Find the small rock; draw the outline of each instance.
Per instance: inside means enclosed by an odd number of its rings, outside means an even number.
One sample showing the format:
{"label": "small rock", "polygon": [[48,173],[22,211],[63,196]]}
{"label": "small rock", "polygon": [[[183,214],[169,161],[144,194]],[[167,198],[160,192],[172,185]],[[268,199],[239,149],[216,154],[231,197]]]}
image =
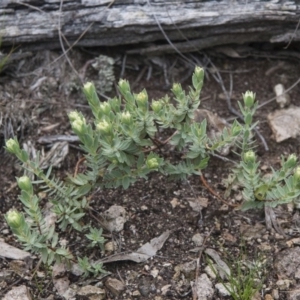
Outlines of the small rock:
{"label": "small rock", "polygon": [[148,209],[149,208],[145,205],[142,205],[141,208],[142,211],[147,211]]}
{"label": "small rock", "polygon": [[252,239],[256,239],[261,237],[261,236],[265,234],[266,230],[266,226],[262,224],[258,223],[257,223],[253,226],[254,225],[241,224],[240,229],[241,234],[246,241],[248,241]]}
{"label": "small rock", "polygon": [[[62,296],[63,299],[75,299],[77,294],[77,286],[75,285],[73,286],[68,288]],[[94,298],[90,297],[92,298],[87,298],[90,300],[94,300],[95,298]],[[102,300],[101,299],[101,298],[96,298],[96,299]]]}
{"label": "small rock", "polygon": [[276,300],[279,300],[279,290],[277,289],[273,289],[271,295],[272,293],[272,297]]}
{"label": "small rock", "polygon": [[64,296],[67,291],[69,290],[69,286],[70,284],[69,280],[67,276],[63,276],[65,277],[53,279],[53,283],[55,288],[57,292],[60,296]]}
{"label": "small rock", "polygon": [[196,213],[201,213],[202,209],[206,207],[207,207],[208,203],[208,198],[204,197],[198,197],[196,198],[187,198],[187,200],[189,203],[189,204],[193,211],[198,212]]}
{"label": "small rock", "polygon": [[192,238],[193,243],[194,242],[196,246],[202,246],[203,244],[203,240],[204,240],[203,236],[199,233],[195,234]]}
{"label": "small rock", "polygon": [[276,101],[279,105],[281,109],[282,108],[289,105],[290,103],[290,97],[286,92],[285,94],[285,89],[283,85],[284,84],[278,84],[274,86],[274,91],[276,95]]}
{"label": "small rock", "polygon": [[124,284],[119,280],[114,278],[110,278],[106,280],[105,285],[110,292],[116,297],[118,297],[125,288]]}
{"label": "small rock", "polygon": [[157,293],[157,289],[154,283],[153,282],[150,286],[150,293],[155,294]]}
{"label": "small rock", "polygon": [[209,279],[206,274],[201,274],[197,279],[193,285],[193,290],[198,300],[199,299],[204,300],[208,300],[212,299],[214,293],[214,289],[212,287],[212,283]]}
{"label": "small rock", "polygon": [[221,211],[228,211],[229,210],[229,206],[225,204],[224,204],[218,209]]}
{"label": "small rock", "polygon": [[115,252],[117,249],[117,243],[113,241],[109,241],[111,242],[107,242],[104,246],[105,252]]}
{"label": "small rock", "polygon": [[90,285],[86,285],[81,288],[80,289],[77,293],[79,296],[88,298],[90,300],[102,300],[106,299],[106,292],[105,290],[95,286]]}
{"label": "small rock", "polygon": [[169,285],[166,285],[161,288],[161,292],[163,296],[165,296],[169,290],[172,285],[171,284],[167,284]]}
{"label": "small rock", "polygon": [[[216,277],[216,271],[215,273],[209,264],[208,266],[206,266],[204,270],[209,277],[213,279],[216,279],[217,275]],[[216,267],[213,263],[212,267],[216,269],[214,270],[217,270],[217,265]]]}
{"label": "small rock", "polygon": [[136,290],[132,293],[132,297],[137,298],[139,298],[141,295],[139,291],[137,290]]}
{"label": "small rock", "polygon": [[173,198],[170,202],[170,203],[172,207],[172,208],[176,208],[180,203],[177,198]]}
{"label": "small rock", "polygon": [[279,277],[280,278],[293,278],[296,272],[300,267],[300,259],[299,261],[300,253],[300,247],[296,247],[292,248],[288,248],[278,253],[274,263],[275,270]]}
{"label": "small rock", "polygon": [[125,208],[121,206],[115,205],[113,205],[107,210],[103,213],[103,216],[106,221],[106,225],[109,231],[110,230],[112,232],[119,232],[123,230],[125,222],[127,221],[127,216]]}
{"label": "small rock", "polygon": [[154,269],[150,271],[150,274],[154,277],[152,278],[156,278],[159,272],[159,270],[155,268]]}
{"label": "small rock", "polygon": [[282,109],[271,113],[267,116],[269,124],[273,133],[273,135],[277,143],[278,143],[290,138],[295,138],[299,135],[300,115],[300,107],[291,107],[287,109]]}
{"label": "small rock", "polygon": [[55,263],[52,270],[52,276],[54,279],[63,277],[66,273],[67,272],[66,265],[63,263]]}
{"label": "small rock", "polygon": [[274,300],[274,298],[269,294],[267,294],[264,296],[264,300]]}
{"label": "small rock", "polygon": [[275,233],[274,239],[275,238],[277,240],[281,240],[285,239],[281,234]]}
{"label": "small rock", "polygon": [[72,264],[70,272],[74,275],[79,277],[80,276],[84,273],[77,263],[73,263],[75,264]]}
{"label": "small rock", "polygon": [[1,299],[4,300],[31,300],[32,298],[27,287],[24,285],[20,285],[22,286],[14,287]]}
{"label": "small rock", "polygon": [[[219,295],[225,297],[230,296],[230,292],[228,291],[232,288],[229,285],[229,283],[217,283],[215,286],[215,287],[218,291]],[[226,288],[225,286],[226,284]]]}
{"label": "small rock", "polygon": [[31,256],[29,252],[21,250],[8,244],[4,242],[0,241],[0,256],[3,257],[10,259],[17,260],[24,260]]}
{"label": "small rock", "polygon": [[287,290],[289,288],[291,281],[287,279],[281,279],[277,281],[276,284],[280,291],[281,290]]}
{"label": "small rock", "polygon": [[300,279],[300,269],[297,269],[294,276],[296,280],[297,279]]}
{"label": "small rock", "polygon": [[139,292],[140,292],[143,297],[148,297],[150,293],[150,283],[146,282],[143,283],[138,285]]}
{"label": "small rock", "polygon": [[273,249],[271,244],[270,246],[270,243],[266,242],[265,242],[262,243],[258,246],[261,251],[267,251],[267,252],[272,250]]}
{"label": "small rock", "polygon": [[236,237],[231,234],[227,231],[224,231],[222,234],[222,238],[224,238],[224,240],[225,240],[232,243],[236,243],[237,240]]}
{"label": "small rock", "polygon": [[176,273],[175,274],[173,277],[174,278],[177,274],[179,277],[180,273],[183,273],[187,279],[189,278],[193,278],[195,270],[196,270],[196,260],[194,260],[192,261],[177,265],[174,269]]}
{"label": "small rock", "polygon": [[[251,300],[261,300],[261,296],[259,292],[260,291],[256,291],[255,293],[251,298]],[[272,298],[268,299],[271,300],[275,300]]]}
{"label": "small rock", "polygon": [[150,269],[149,265],[146,264],[144,267],[145,271],[147,271],[147,273]]}

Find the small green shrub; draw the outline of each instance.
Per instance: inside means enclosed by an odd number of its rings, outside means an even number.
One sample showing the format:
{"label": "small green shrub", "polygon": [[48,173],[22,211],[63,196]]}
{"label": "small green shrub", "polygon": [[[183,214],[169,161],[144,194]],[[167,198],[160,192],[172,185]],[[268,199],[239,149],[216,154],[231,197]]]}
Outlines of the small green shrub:
{"label": "small green shrub", "polygon": [[[87,122],[83,114],[75,110],[69,114],[72,129],[79,137],[86,162],[87,170],[74,176],[69,175],[66,181],[53,176],[51,166],[46,173],[39,167],[40,161],[38,155],[35,161],[31,161],[27,152],[21,149],[16,138],[6,141],[6,150],[14,154],[23,164],[23,168],[35,176],[38,180],[33,182],[26,176],[18,179],[18,184],[21,191],[20,200],[24,207],[24,214],[13,210],[6,213],[6,219],[11,229],[26,249],[41,255],[44,263],[50,264],[55,261],[79,262],[84,271],[97,273],[101,272],[101,266],[91,266],[86,258],[75,258],[67,247],[58,246],[59,232],[55,226],[47,226],[41,212],[41,199],[34,193],[33,184],[38,184],[39,190],[47,193],[52,206],[52,210],[56,215],[58,228],[63,231],[70,227],[79,231],[89,232],[86,236],[91,242],[92,246],[102,247],[104,242],[101,230],[90,228],[90,224],[82,225],[80,221],[90,207],[87,198],[95,188],[109,188],[122,187],[126,189],[139,178],[146,178],[150,172],[160,172],[172,179],[183,179],[193,174],[200,175],[202,170],[207,166],[211,154],[225,146],[236,145],[238,150],[237,154],[240,159],[239,165],[233,168],[233,173],[227,181],[228,193],[232,184],[239,184],[243,189],[244,200],[243,209],[268,205],[272,206],[294,200],[300,193],[300,168],[296,168],[296,157],[292,154],[283,164],[282,169],[266,179],[259,173],[255,155],[252,131],[256,124],[251,123],[257,106],[253,92],[246,92],[243,96],[244,105],[239,104],[244,118],[244,125],[235,120],[230,129],[226,128],[218,137],[208,138],[206,119],[200,123],[194,122],[195,110],[200,106],[200,94],[203,83],[204,70],[196,66],[192,79],[193,86],[187,94],[179,84],[174,84],[172,90],[174,102],[167,96],[149,103],[147,92],[144,90],[138,94],[132,94],[128,81],[120,80],[119,89],[122,97],[110,99],[102,104],[99,100],[93,83],[84,84],[84,92],[94,117],[93,124]],[[176,163],[164,158],[159,150],[168,142],[177,150],[184,153],[182,160]],[[164,129],[172,130],[173,134],[163,142],[158,138]]]}
{"label": "small green shrub", "polygon": [[[217,269],[211,260],[207,258],[208,264],[216,276],[218,281],[223,285],[230,295],[234,300],[251,300],[256,293],[261,290],[265,277],[264,279],[265,260],[260,257],[256,257],[251,261],[248,259],[246,250],[243,245],[240,250],[240,254],[236,257],[229,256],[229,260],[226,261],[226,266],[228,266],[229,270],[220,269],[219,265]],[[223,278],[220,274],[224,274]]]}

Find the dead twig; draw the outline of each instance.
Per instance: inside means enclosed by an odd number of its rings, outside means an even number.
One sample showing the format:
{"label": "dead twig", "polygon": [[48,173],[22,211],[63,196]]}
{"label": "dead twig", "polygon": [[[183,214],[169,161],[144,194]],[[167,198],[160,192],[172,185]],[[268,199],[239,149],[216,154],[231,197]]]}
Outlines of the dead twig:
{"label": "dead twig", "polygon": [[239,206],[238,204],[233,204],[229,203],[226,201],[213,190],[209,185],[205,179],[202,173],[200,176],[200,179],[206,189],[219,200],[223,203],[227,205],[228,206],[233,207],[235,208]]}
{"label": "dead twig", "polygon": [[[63,0],[61,0],[60,3],[59,11],[58,24],[58,30],[59,40],[61,47],[62,50],[65,57],[71,68],[76,75],[79,79],[82,84],[84,83],[81,77],[73,65],[68,56],[66,52],[66,50],[62,39],[63,35],[61,31],[61,16],[62,12]],[[70,46],[68,42],[64,36],[64,39],[67,43],[69,47],[71,47]]]}
{"label": "dead twig", "polygon": [[[239,112],[232,106],[230,92],[228,94],[228,92],[225,87],[222,77],[219,72],[217,68],[209,58],[208,57],[206,58],[210,61],[209,62],[215,71],[210,73],[214,78],[220,85],[226,98],[227,106],[229,111],[235,115],[240,119],[243,120],[243,117],[240,112]],[[254,129],[254,130],[260,139],[263,144],[266,151],[269,151],[269,148],[266,141],[259,131],[255,128]],[[231,78],[230,87],[230,91],[232,91],[232,76]]]}
{"label": "dead twig", "polygon": [[290,45],[293,40],[293,39],[295,36],[297,31],[298,31],[300,23],[300,18],[295,29],[288,43],[284,48],[285,49],[287,49]]}
{"label": "dead twig", "polygon": [[[298,80],[282,93],[282,95],[286,94],[287,93],[300,83],[300,77]],[[259,105],[258,105],[257,109],[258,109],[274,101],[274,99],[275,101],[277,97],[276,96],[272,98],[271,98]]]}
{"label": "dead twig", "polygon": [[[153,12],[152,14],[161,32],[166,40],[169,44],[174,50],[177,54],[181,56],[187,63],[193,65],[194,67],[194,63],[189,60],[188,57],[185,56],[172,42],[169,38],[159,22],[159,21],[155,13]],[[150,2],[150,0],[147,0],[147,3],[150,8],[152,8],[152,6]]]}
{"label": "dead twig", "polygon": [[86,158],[85,157],[81,157],[77,162],[75,168],[74,174],[73,177],[76,177],[77,176],[80,164],[86,160]]}
{"label": "dead twig", "polygon": [[[160,147],[161,147],[168,143],[172,138],[178,131],[175,131],[170,137],[163,141],[155,140],[156,141],[155,143],[156,145],[151,147],[148,149],[143,150],[143,153],[147,153],[157,149]],[[152,142],[154,142],[153,139]]]}

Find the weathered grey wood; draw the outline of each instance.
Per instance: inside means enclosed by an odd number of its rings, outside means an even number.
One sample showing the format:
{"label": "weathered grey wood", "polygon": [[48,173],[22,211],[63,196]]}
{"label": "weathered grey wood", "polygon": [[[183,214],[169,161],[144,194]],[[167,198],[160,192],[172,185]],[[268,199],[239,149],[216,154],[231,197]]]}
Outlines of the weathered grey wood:
{"label": "weathered grey wood", "polygon": [[60,47],[59,42],[59,27],[71,46],[83,34],[76,46],[109,46],[135,44],[145,42],[164,41],[166,45],[164,51],[169,52],[176,52],[166,41],[165,35],[183,51],[190,51],[230,43],[259,42],[263,41],[276,42],[288,42],[292,36],[294,41],[300,41],[300,32],[295,30],[300,17],[300,6],[297,1],[261,1],[247,0],[199,1],[127,0],[115,0],[114,2],[107,0],[63,0],[62,11],[60,13],[60,0],[0,0],[0,36],[2,36],[2,46],[22,45],[26,49],[32,49],[45,48],[52,49]]}

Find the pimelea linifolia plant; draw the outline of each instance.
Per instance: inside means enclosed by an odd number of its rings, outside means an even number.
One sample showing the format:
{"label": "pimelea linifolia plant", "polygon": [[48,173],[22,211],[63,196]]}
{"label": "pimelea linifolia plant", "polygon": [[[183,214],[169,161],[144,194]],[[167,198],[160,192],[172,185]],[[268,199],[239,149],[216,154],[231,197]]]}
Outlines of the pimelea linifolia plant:
{"label": "pimelea linifolia plant", "polygon": [[[227,182],[229,192],[232,184],[237,183],[243,187],[244,201],[242,208],[261,207],[265,205],[272,206],[294,200],[300,193],[300,168],[296,168],[296,158],[293,154],[284,162],[281,171],[274,171],[272,176],[266,179],[260,174],[254,151],[252,131],[256,124],[251,123],[257,106],[253,92],[246,92],[243,96],[244,104],[239,104],[244,118],[244,125],[235,120],[230,129],[226,127],[220,135],[210,139],[207,133],[207,123],[204,119],[200,124],[194,121],[195,110],[200,106],[200,94],[203,83],[204,73],[202,68],[196,67],[192,79],[193,87],[191,87],[188,94],[183,90],[180,84],[174,84],[172,90],[174,102],[168,96],[149,102],[147,92],[144,90],[137,94],[131,92],[129,82],[120,79],[119,88],[122,97],[114,98],[102,103],[99,100],[93,83],[85,83],[83,90],[95,119],[90,124],[81,112],[74,111],[69,114],[72,129],[79,138],[86,163],[86,170],[73,176],[69,175],[66,180],[54,177],[51,166],[46,173],[39,166],[40,160],[38,155],[35,161],[31,161],[27,152],[21,149],[17,139],[11,139],[6,142],[7,151],[14,154],[23,164],[23,168],[37,177],[38,181],[32,182],[27,176],[17,179],[21,194],[19,198],[25,208],[23,213],[13,210],[6,213],[6,219],[13,232],[26,249],[41,255],[44,263],[50,264],[55,261],[78,262],[85,274],[102,272],[102,264],[93,264],[86,258],[75,257],[68,248],[59,243],[59,233],[69,228],[79,231],[89,232],[85,235],[90,242],[90,246],[103,248],[104,241],[101,229],[92,228],[89,224],[83,224],[82,219],[89,208],[88,198],[96,188],[111,188],[122,187],[126,189],[139,178],[147,178],[148,174],[155,171],[174,179],[183,179],[193,174],[199,175],[206,166],[212,153],[225,146],[236,145],[240,163],[233,168],[233,173]],[[47,226],[41,207],[41,199],[36,195],[32,184],[38,184],[40,191],[46,192],[57,220],[55,225]],[[183,157],[179,162],[175,163],[165,159],[159,150],[168,142],[178,151],[182,151]],[[164,129],[172,130],[174,134],[162,141],[159,137]]]}

